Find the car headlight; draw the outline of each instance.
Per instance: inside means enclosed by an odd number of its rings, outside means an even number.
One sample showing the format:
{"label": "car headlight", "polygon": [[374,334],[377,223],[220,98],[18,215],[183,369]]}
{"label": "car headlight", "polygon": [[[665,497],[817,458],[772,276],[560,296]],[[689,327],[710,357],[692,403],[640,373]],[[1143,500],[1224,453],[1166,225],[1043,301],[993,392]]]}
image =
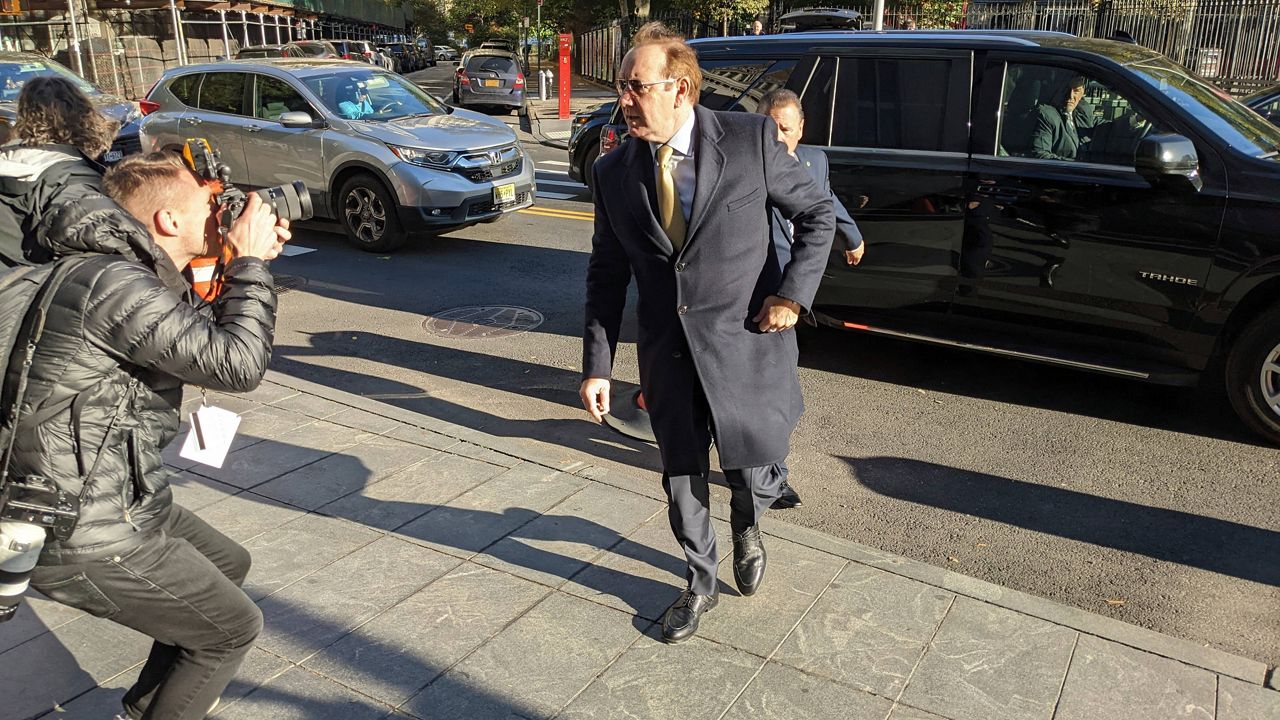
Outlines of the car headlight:
{"label": "car headlight", "polygon": [[121,121],[121,125],[126,125],[140,119],[144,116],[136,106],[131,106],[125,113]]}
{"label": "car headlight", "polygon": [[388,145],[392,152],[401,159],[412,164],[428,167],[447,169],[458,158],[458,153],[450,151],[429,150],[409,147]]}

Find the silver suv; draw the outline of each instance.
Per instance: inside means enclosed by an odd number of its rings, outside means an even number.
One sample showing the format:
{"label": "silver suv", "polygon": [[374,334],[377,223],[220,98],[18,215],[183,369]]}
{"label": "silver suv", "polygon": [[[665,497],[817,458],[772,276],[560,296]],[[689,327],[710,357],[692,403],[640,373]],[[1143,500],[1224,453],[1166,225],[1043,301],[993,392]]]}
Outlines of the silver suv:
{"label": "silver suv", "polygon": [[512,211],[532,205],[535,194],[534,168],[508,125],[478,113],[448,107],[398,75],[367,64],[342,61],[285,59],[266,61],[237,61],[181,67],[166,72],[147,97],[154,108],[142,122],[143,148],[175,151],[193,136],[209,139],[231,170],[231,181],[246,187],[266,187],[302,179],[310,189],[317,216],[339,220],[353,244],[370,252],[386,252],[401,246],[411,232],[439,233],[495,220]]}

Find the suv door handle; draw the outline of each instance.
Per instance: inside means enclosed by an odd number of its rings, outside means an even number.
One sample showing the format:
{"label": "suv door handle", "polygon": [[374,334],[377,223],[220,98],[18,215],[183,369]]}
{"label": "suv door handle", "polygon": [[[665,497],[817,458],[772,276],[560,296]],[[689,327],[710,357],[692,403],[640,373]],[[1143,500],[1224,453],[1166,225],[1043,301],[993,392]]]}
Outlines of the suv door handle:
{"label": "suv door handle", "polygon": [[1031,195],[1031,190],[1025,188],[989,185],[979,185],[975,191],[976,194],[985,196],[1004,197],[1012,198],[1027,197]]}
{"label": "suv door handle", "polygon": [[263,128],[261,126],[253,125],[249,125],[245,127],[245,131],[252,133],[260,132]]}
{"label": "suv door handle", "polygon": [[182,122],[193,125],[199,125],[204,121],[198,117],[183,117]]}

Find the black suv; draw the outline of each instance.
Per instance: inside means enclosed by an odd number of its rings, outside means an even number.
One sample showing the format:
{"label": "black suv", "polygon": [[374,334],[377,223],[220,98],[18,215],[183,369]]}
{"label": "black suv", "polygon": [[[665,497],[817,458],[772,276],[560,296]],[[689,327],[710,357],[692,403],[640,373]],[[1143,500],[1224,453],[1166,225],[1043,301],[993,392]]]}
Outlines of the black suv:
{"label": "black suv", "polygon": [[[851,268],[834,252],[814,307],[817,320],[827,326],[966,348],[1159,383],[1194,384],[1205,376],[1224,380],[1232,405],[1249,427],[1280,444],[1280,129],[1162,55],[1136,45],[1046,32],[963,31],[833,32],[694,40],[705,77],[701,103],[713,109],[753,111],[764,91],[785,86],[800,95],[805,116],[804,142],[824,148],[831,159],[831,187],[855,217],[869,247],[863,263]],[[1067,94],[1078,102],[1069,113],[1064,108]]]}

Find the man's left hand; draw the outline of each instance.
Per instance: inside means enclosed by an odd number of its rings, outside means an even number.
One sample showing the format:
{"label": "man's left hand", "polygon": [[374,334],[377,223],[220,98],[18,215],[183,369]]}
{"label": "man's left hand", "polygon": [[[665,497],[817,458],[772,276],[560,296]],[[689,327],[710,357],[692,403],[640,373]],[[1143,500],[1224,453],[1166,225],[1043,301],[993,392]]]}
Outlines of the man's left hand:
{"label": "man's left hand", "polygon": [[761,309],[753,319],[753,322],[757,322],[761,332],[778,332],[792,328],[798,320],[801,308],[798,303],[775,295],[771,295],[765,299]]}

